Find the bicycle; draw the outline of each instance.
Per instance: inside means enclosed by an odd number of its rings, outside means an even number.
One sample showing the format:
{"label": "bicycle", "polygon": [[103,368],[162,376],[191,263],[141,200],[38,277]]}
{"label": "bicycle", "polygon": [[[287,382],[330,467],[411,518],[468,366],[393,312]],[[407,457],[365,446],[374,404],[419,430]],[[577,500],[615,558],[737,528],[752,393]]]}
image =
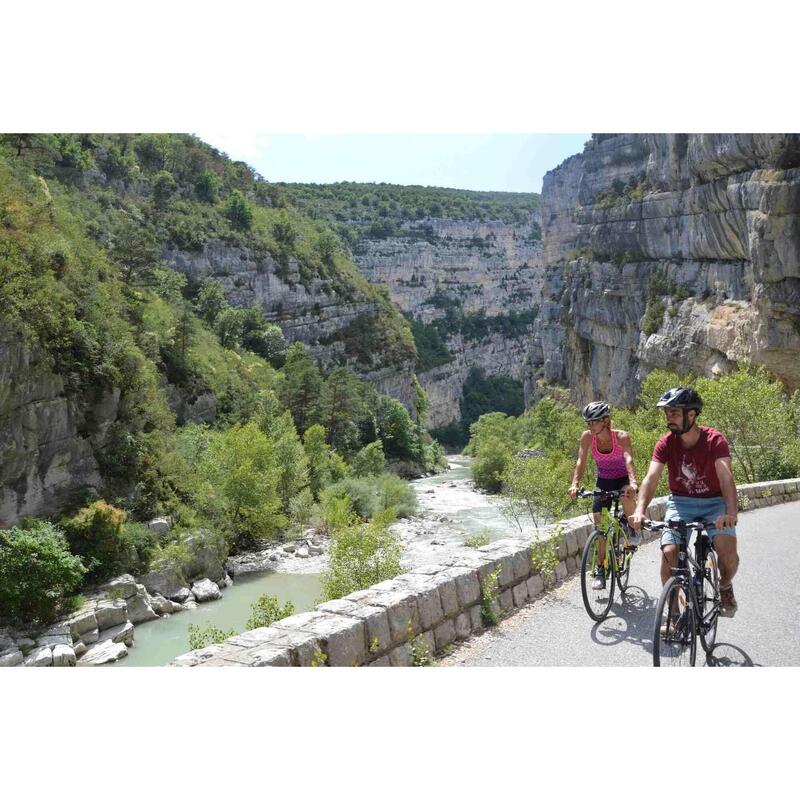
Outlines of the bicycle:
{"label": "bicycle", "polygon": [[[709,655],[715,644],[721,603],[720,598],[718,561],[706,529],[713,523],[671,521],[667,523],[644,523],[650,530],[659,531],[668,528],[679,532],[678,566],[672,568],[672,575],[664,585],[657,605],[653,637],[653,666],[695,666],[698,634],[704,651]],[[694,557],[689,551],[689,539],[694,531],[697,535],[694,542]]]}
{"label": "bicycle", "polygon": [[[611,499],[614,503],[607,530],[595,530],[589,537],[584,548],[581,561],[581,589],[585,608],[590,618],[598,622],[604,620],[608,614],[614,599],[615,585],[619,587],[620,592],[624,594],[629,583],[631,558],[637,547],[629,544],[628,537],[629,530],[626,517],[619,507],[619,500],[625,491],[596,489],[590,492],[581,488],[576,496],[583,498],[594,498]],[[592,585],[599,565],[605,569],[606,587],[602,589],[594,589]],[[601,542],[605,543],[604,556],[600,558]]]}

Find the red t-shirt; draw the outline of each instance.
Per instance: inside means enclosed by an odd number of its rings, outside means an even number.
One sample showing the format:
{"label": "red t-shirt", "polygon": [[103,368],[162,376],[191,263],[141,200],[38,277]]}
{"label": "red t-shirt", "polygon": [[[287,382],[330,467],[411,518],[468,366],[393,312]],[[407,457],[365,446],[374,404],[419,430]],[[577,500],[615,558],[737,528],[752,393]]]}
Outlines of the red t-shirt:
{"label": "red t-shirt", "polygon": [[699,425],[700,437],[693,447],[684,450],[679,435],[671,432],[659,439],[654,449],[653,459],[668,466],[670,492],[674,495],[705,498],[721,496],[721,489],[715,466],[716,459],[730,457],[728,442],[724,435],[715,429]]}

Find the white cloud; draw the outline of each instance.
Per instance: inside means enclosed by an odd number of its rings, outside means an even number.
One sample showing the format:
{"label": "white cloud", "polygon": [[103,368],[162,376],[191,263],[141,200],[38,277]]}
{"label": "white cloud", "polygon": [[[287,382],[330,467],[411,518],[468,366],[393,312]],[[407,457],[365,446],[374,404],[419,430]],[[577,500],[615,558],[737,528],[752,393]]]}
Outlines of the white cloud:
{"label": "white cloud", "polygon": [[268,136],[262,133],[240,132],[216,133],[198,133],[194,134],[201,139],[236,160],[253,161],[259,158],[268,145]]}

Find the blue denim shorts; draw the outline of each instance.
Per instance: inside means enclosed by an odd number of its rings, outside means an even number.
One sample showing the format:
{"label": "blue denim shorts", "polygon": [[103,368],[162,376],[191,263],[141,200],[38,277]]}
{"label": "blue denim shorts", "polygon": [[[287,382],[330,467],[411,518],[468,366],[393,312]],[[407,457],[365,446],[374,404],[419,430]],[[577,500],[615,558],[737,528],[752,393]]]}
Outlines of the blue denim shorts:
{"label": "blue denim shorts", "polygon": [[[687,522],[702,520],[712,525],[707,532],[712,541],[716,535],[736,536],[735,528],[726,528],[721,531],[717,530],[713,525],[717,518],[725,514],[726,508],[723,497],[700,498],[669,495],[666,505],[665,521],[677,520]],[[661,546],[672,544],[679,544],[680,538],[678,531],[666,529],[662,532],[661,541]]]}

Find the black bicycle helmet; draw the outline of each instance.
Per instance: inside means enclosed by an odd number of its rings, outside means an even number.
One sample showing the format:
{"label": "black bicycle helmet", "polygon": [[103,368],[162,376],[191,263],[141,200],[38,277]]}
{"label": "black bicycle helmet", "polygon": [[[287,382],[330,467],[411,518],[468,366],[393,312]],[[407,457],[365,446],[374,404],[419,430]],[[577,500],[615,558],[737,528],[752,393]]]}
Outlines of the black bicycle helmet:
{"label": "black bicycle helmet", "polygon": [[610,416],[610,411],[609,406],[606,402],[596,401],[590,403],[583,408],[582,413],[583,418],[588,422],[591,421],[596,421]]}
{"label": "black bicycle helmet", "polygon": [[663,408],[667,407],[688,410],[696,410],[697,414],[701,413],[703,406],[703,401],[699,394],[693,389],[686,387],[676,387],[670,389],[661,396],[657,403],[657,408]]}

